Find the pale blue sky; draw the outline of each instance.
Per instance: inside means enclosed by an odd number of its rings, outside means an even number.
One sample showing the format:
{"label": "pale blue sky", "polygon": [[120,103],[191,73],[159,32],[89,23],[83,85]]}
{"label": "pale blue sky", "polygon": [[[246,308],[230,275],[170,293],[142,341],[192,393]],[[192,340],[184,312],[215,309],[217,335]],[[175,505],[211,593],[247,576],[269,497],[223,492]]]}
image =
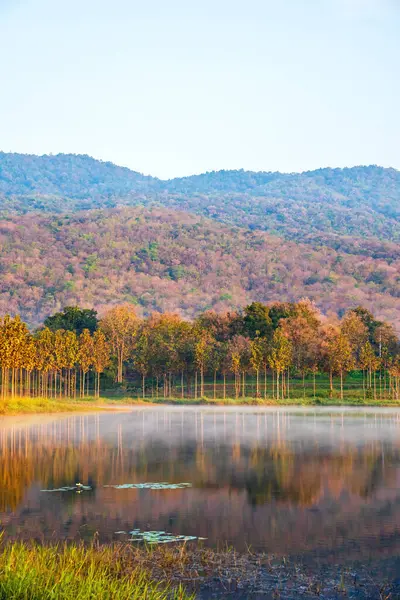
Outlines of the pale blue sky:
{"label": "pale blue sky", "polygon": [[81,152],[163,178],[225,168],[296,171],[328,166],[351,166],[357,164],[377,164],[400,168],[400,0],[112,0],[0,0],[0,150],[33,153]]}

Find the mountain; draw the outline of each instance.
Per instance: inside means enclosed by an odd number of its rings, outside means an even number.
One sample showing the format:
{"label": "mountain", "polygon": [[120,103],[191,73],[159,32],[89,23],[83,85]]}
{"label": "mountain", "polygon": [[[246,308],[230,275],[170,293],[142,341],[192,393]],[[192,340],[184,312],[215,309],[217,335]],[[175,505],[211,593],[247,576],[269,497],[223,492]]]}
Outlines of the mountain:
{"label": "mountain", "polygon": [[132,190],[139,191],[156,179],[148,177],[124,167],[117,166],[110,162],[105,162],[94,159],[86,155],[63,154],[38,156],[34,155],[0,152],[0,193],[7,195],[24,195],[28,194],[47,195],[75,198],[93,198],[111,195],[123,195]]}
{"label": "mountain", "polygon": [[263,230],[283,236],[287,239],[325,245],[338,249],[344,245],[350,252],[363,253],[362,244],[358,240],[371,240],[376,245],[376,251],[382,255],[379,241],[400,243],[400,171],[374,166],[340,169],[325,169],[295,174],[284,174],[275,172],[221,171],[164,181],[82,155],[62,155],[38,156],[0,153],[0,213],[41,211],[39,212],[72,212],[94,208],[110,208],[118,206],[156,205],[194,212],[225,223]]}
{"label": "mountain", "polygon": [[297,174],[238,171],[221,171],[164,181],[82,155],[38,156],[0,153],[0,312],[20,312],[29,323],[36,325],[51,313],[71,303],[100,309],[103,305],[127,301],[136,303],[142,312],[176,310],[189,317],[208,308],[224,310],[237,308],[251,301],[295,300],[307,295],[325,311],[341,312],[354,305],[363,304],[377,315],[400,326],[400,171],[375,166],[320,170]]}
{"label": "mountain", "polygon": [[315,300],[323,311],[343,313],[344,309],[361,304],[374,311],[376,317],[400,324],[400,254],[390,260],[341,253],[326,247],[315,249],[305,244],[287,241],[264,232],[225,225],[204,217],[165,208],[124,208],[94,210],[66,215],[42,214],[10,215],[0,221],[0,315],[7,312],[18,313],[33,326],[42,322],[45,317],[67,305],[77,304],[98,309],[114,303],[133,302],[144,315],[152,311],[177,311],[188,318],[206,309],[224,310],[238,308],[252,301],[297,300],[305,296]]}

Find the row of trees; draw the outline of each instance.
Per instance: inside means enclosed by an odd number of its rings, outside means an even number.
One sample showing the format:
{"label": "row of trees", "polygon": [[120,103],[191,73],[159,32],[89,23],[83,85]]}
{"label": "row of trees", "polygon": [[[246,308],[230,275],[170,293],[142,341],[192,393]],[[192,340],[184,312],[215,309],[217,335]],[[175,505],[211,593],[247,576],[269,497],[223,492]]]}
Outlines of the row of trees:
{"label": "row of trees", "polygon": [[2,395],[72,396],[99,395],[101,376],[120,385],[136,386],[144,398],[150,393],[170,398],[174,395],[204,397],[206,380],[214,397],[232,395],[238,398],[247,394],[247,380],[251,375],[253,394],[257,397],[285,398],[299,394],[299,386],[311,374],[314,397],[317,393],[318,375],[326,372],[330,395],[334,394],[334,376],[339,378],[342,399],[344,377],[351,371],[360,371],[364,397],[390,397],[398,399],[400,394],[400,349],[398,337],[392,326],[376,320],[370,312],[361,307],[350,310],[341,319],[327,320],[308,299],[297,303],[251,304],[241,312],[219,314],[208,310],[191,323],[175,314],[154,314],[144,319],[139,318],[132,305],[123,305],[110,308],[99,321],[95,311],[70,307],[46,320],[43,328],[32,334],[19,317],[4,316],[0,323],[0,361],[2,373]]}
{"label": "row of trees", "polygon": [[98,397],[100,393],[100,375],[110,363],[111,356],[110,346],[102,330],[98,328],[92,335],[87,328],[78,337],[75,332],[61,329],[54,332],[46,327],[32,335],[19,316],[12,318],[7,314],[0,322],[1,393],[3,398],[10,396],[76,397],[78,388],[81,397],[89,393],[89,372],[94,371],[93,393]]}

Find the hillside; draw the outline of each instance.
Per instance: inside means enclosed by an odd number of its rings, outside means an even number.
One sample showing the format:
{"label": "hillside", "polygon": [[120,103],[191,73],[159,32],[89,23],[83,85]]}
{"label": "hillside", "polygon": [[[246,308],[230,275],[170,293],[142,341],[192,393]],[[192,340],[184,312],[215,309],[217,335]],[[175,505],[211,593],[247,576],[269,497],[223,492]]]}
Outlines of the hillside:
{"label": "hillside", "polygon": [[[0,214],[15,212],[72,212],[93,208],[110,208],[118,206],[154,205],[175,208],[203,215],[225,223],[268,231],[291,240],[297,240],[316,245],[325,245],[346,252],[378,256],[390,256],[393,249],[382,246],[382,242],[400,243],[400,171],[374,166],[343,169],[324,169],[297,174],[237,171],[222,171],[164,181],[82,155],[39,156],[0,153]],[[363,249],[364,241],[368,240],[367,248]]]}
{"label": "hillside", "polygon": [[38,214],[12,215],[0,221],[0,314],[17,311],[32,325],[37,325],[48,315],[66,305],[77,304],[98,309],[117,302],[134,302],[144,314],[154,310],[179,312],[188,317],[208,308],[219,310],[238,308],[252,301],[297,300],[303,296],[313,299],[325,311],[341,312],[348,307],[361,304],[374,311],[376,316],[398,324],[400,320],[400,255],[390,260],[368,258],[338,252],[329,248],[314,249],[301,243],[289,242],[262,232],[223,225],[212,220],[182,212],[162,208],[146,209],[142,207],[87,211],[68,216]]}

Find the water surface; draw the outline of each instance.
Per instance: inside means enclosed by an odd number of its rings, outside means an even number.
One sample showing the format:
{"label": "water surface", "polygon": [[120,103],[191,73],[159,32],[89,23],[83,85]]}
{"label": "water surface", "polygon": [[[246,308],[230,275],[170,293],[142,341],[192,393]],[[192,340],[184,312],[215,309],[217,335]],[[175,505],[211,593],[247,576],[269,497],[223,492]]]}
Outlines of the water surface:
{"label": "water surface", "polygon": [[[114,532],[134,529],[167,531],[176,534],[206,537],[209,546],[220,547],[229,544],[242,551],[249,547],[281,555],[293,555],[345,564],[348,560],[388,559],[400,553],[400,412],[388,409],[327,410],[242,408],[139,408],[127,413],[108,413],[81,415],[4,418],[0,421],[0,525],[13,538],[49,540],[89,540],[98,535],[103,542],[122,538]],[[119,489],[104,486],[149,482],[191,483],[193,487],[173,490]],[[93,489],[81,492],[44,492],[40,490],[72,486],[79,482]]]}

